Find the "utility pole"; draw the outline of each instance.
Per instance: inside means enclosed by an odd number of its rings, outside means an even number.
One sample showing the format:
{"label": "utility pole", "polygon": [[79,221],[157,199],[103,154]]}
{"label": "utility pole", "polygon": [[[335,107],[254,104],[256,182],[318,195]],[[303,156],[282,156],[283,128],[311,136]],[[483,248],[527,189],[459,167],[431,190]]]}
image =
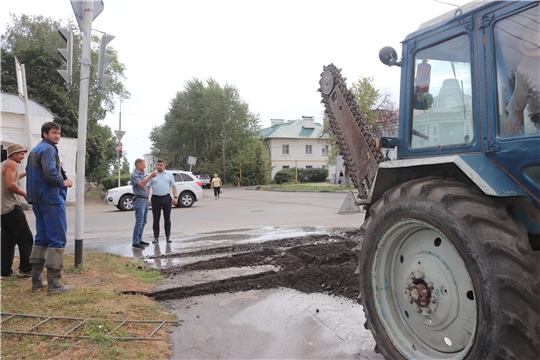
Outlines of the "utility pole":
{"label": "utility pole", "polygon": [[76,160],[76,209],[75,232],[75,267],[82,263],[83,245],[84,217],[84,202],[85,180],[85,164],[87,129],[88,101],[89,84],[91,65],[91,50],[92,22],[94,18],[94,1],[85,1],[82,13],[83,24],[82,33],[82,50],[80,80],[79,115],[77,151]]}
{"label": "utility pole", "polygon": [[223,121],[222,123],[222,127],[221,131],[222,139],[222,155],[223,173],[223,182],[226,182],[226,171],[225,152],[225,125]]}
{"label": "utility pole", "polygon": [[118,142],[117,150],[118,168],[117,170],[118,174],[118,187],[122,186],[121,185],[121,161],[123,157],[123,150],[121,140],[125,133],[126,132],[121,130],[121,108],[122,98],[120,98],[119,115],[119,130],[115,130],[114,132],[117,138]]}
{"label": "utility pole", "polygon": [[[120,180],[121,174],[121,163],[122,157],[120,156],[118,156],[118,187],[122,186],[121,185],[121,178]],[[120,97],[119,112],[119,132],[121,132],[121,106],[122,100]],[[119,138],[119,143],[118,145],[120,149],[122,146],[121,140]]]}

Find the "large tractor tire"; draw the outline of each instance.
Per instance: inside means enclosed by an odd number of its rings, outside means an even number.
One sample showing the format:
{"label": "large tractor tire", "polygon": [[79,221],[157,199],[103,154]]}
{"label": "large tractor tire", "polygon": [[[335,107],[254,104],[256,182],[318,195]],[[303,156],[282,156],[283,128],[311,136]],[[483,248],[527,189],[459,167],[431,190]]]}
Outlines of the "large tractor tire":
{"label": "large tractor tire", "polygon": [[390,359],[540,359],[540,354],[540,258],[531,248],[525,227],[514,219],[497,199],[486,196],[472,187],[461,182],[439,178],[416,179],[391,189],[369,209],[369,217],[362,227],[363,242],[356,248],[359,257],[360,299],[367,319],[365,326],[371,330],[377,343],[376,351]]}

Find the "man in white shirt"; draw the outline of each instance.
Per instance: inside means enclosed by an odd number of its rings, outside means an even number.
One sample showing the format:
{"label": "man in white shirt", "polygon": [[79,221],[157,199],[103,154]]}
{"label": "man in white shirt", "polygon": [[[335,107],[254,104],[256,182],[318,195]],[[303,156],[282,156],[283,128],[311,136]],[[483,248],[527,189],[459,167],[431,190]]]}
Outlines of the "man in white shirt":
{"label": "man in white shirt", "polygon": [[[152,242],[157,244],[159,237],[159,226],[161,214],[161,210],[163,209],[165,233],[167,242],[173,242],[170,238],[171,228],[170,214],[171,214],[172,205],[176,205],[178,196],[173,175],[165,170],[166,166],[165,161],[160,158],[156,163],[157,176],[151,179],[147,186],[147,187],[151,189],[152,196],[149,200],[152,206],[154,238]],[[170,195],[171,189],[174,196],[172,200]]]}

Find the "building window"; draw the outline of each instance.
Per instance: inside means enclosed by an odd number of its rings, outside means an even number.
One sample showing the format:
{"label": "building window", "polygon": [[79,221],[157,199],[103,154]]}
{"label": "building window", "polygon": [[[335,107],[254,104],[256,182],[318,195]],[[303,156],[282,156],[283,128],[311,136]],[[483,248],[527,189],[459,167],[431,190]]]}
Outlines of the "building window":
{"label": "building window", "polygon": [[328,156],[328,145],[323,145],[322,150],[322,156]]}
{"label": "building window", "polygon": [[284,165],[283,164],[282,169],[289,169],[290,167],[291,166]]}
{"label": "building window", "polygon": [[313,167],[314,166],[308,165],[306,165],[306,169],[312,169]]}
{"label": "building window", "polygon": [[306,154],[312,154],[312,145],[307,145],[305,146],[306,152]]}
{"label": "building window", "polygon": [[287,155],[289,155],[289,145],[282,145],[282,154]]}

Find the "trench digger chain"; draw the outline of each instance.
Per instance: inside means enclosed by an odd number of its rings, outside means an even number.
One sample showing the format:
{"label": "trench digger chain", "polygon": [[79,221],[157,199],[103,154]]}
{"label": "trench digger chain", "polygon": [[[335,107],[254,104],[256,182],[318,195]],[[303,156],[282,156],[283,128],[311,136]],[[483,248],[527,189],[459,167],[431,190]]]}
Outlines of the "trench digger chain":
{"label": "trench digger chain", "polygon": [[325,104],[325,113],[328,118],[332,129],[336,137],[340,152],[343,158],[347,172],[358,191],[357,205],[366,203],[360,200],[366,200],[376,174],[378,166],[385,158],[382,152],[377,146],[376,141],[360,110],[354,95],[349,90],[346,85],[346,78],[342,78],[341,71],[333,64],[323,66],[323,72],[321,73],[320,88],[317,90],[321,92],[322,98],[321,103]]}

